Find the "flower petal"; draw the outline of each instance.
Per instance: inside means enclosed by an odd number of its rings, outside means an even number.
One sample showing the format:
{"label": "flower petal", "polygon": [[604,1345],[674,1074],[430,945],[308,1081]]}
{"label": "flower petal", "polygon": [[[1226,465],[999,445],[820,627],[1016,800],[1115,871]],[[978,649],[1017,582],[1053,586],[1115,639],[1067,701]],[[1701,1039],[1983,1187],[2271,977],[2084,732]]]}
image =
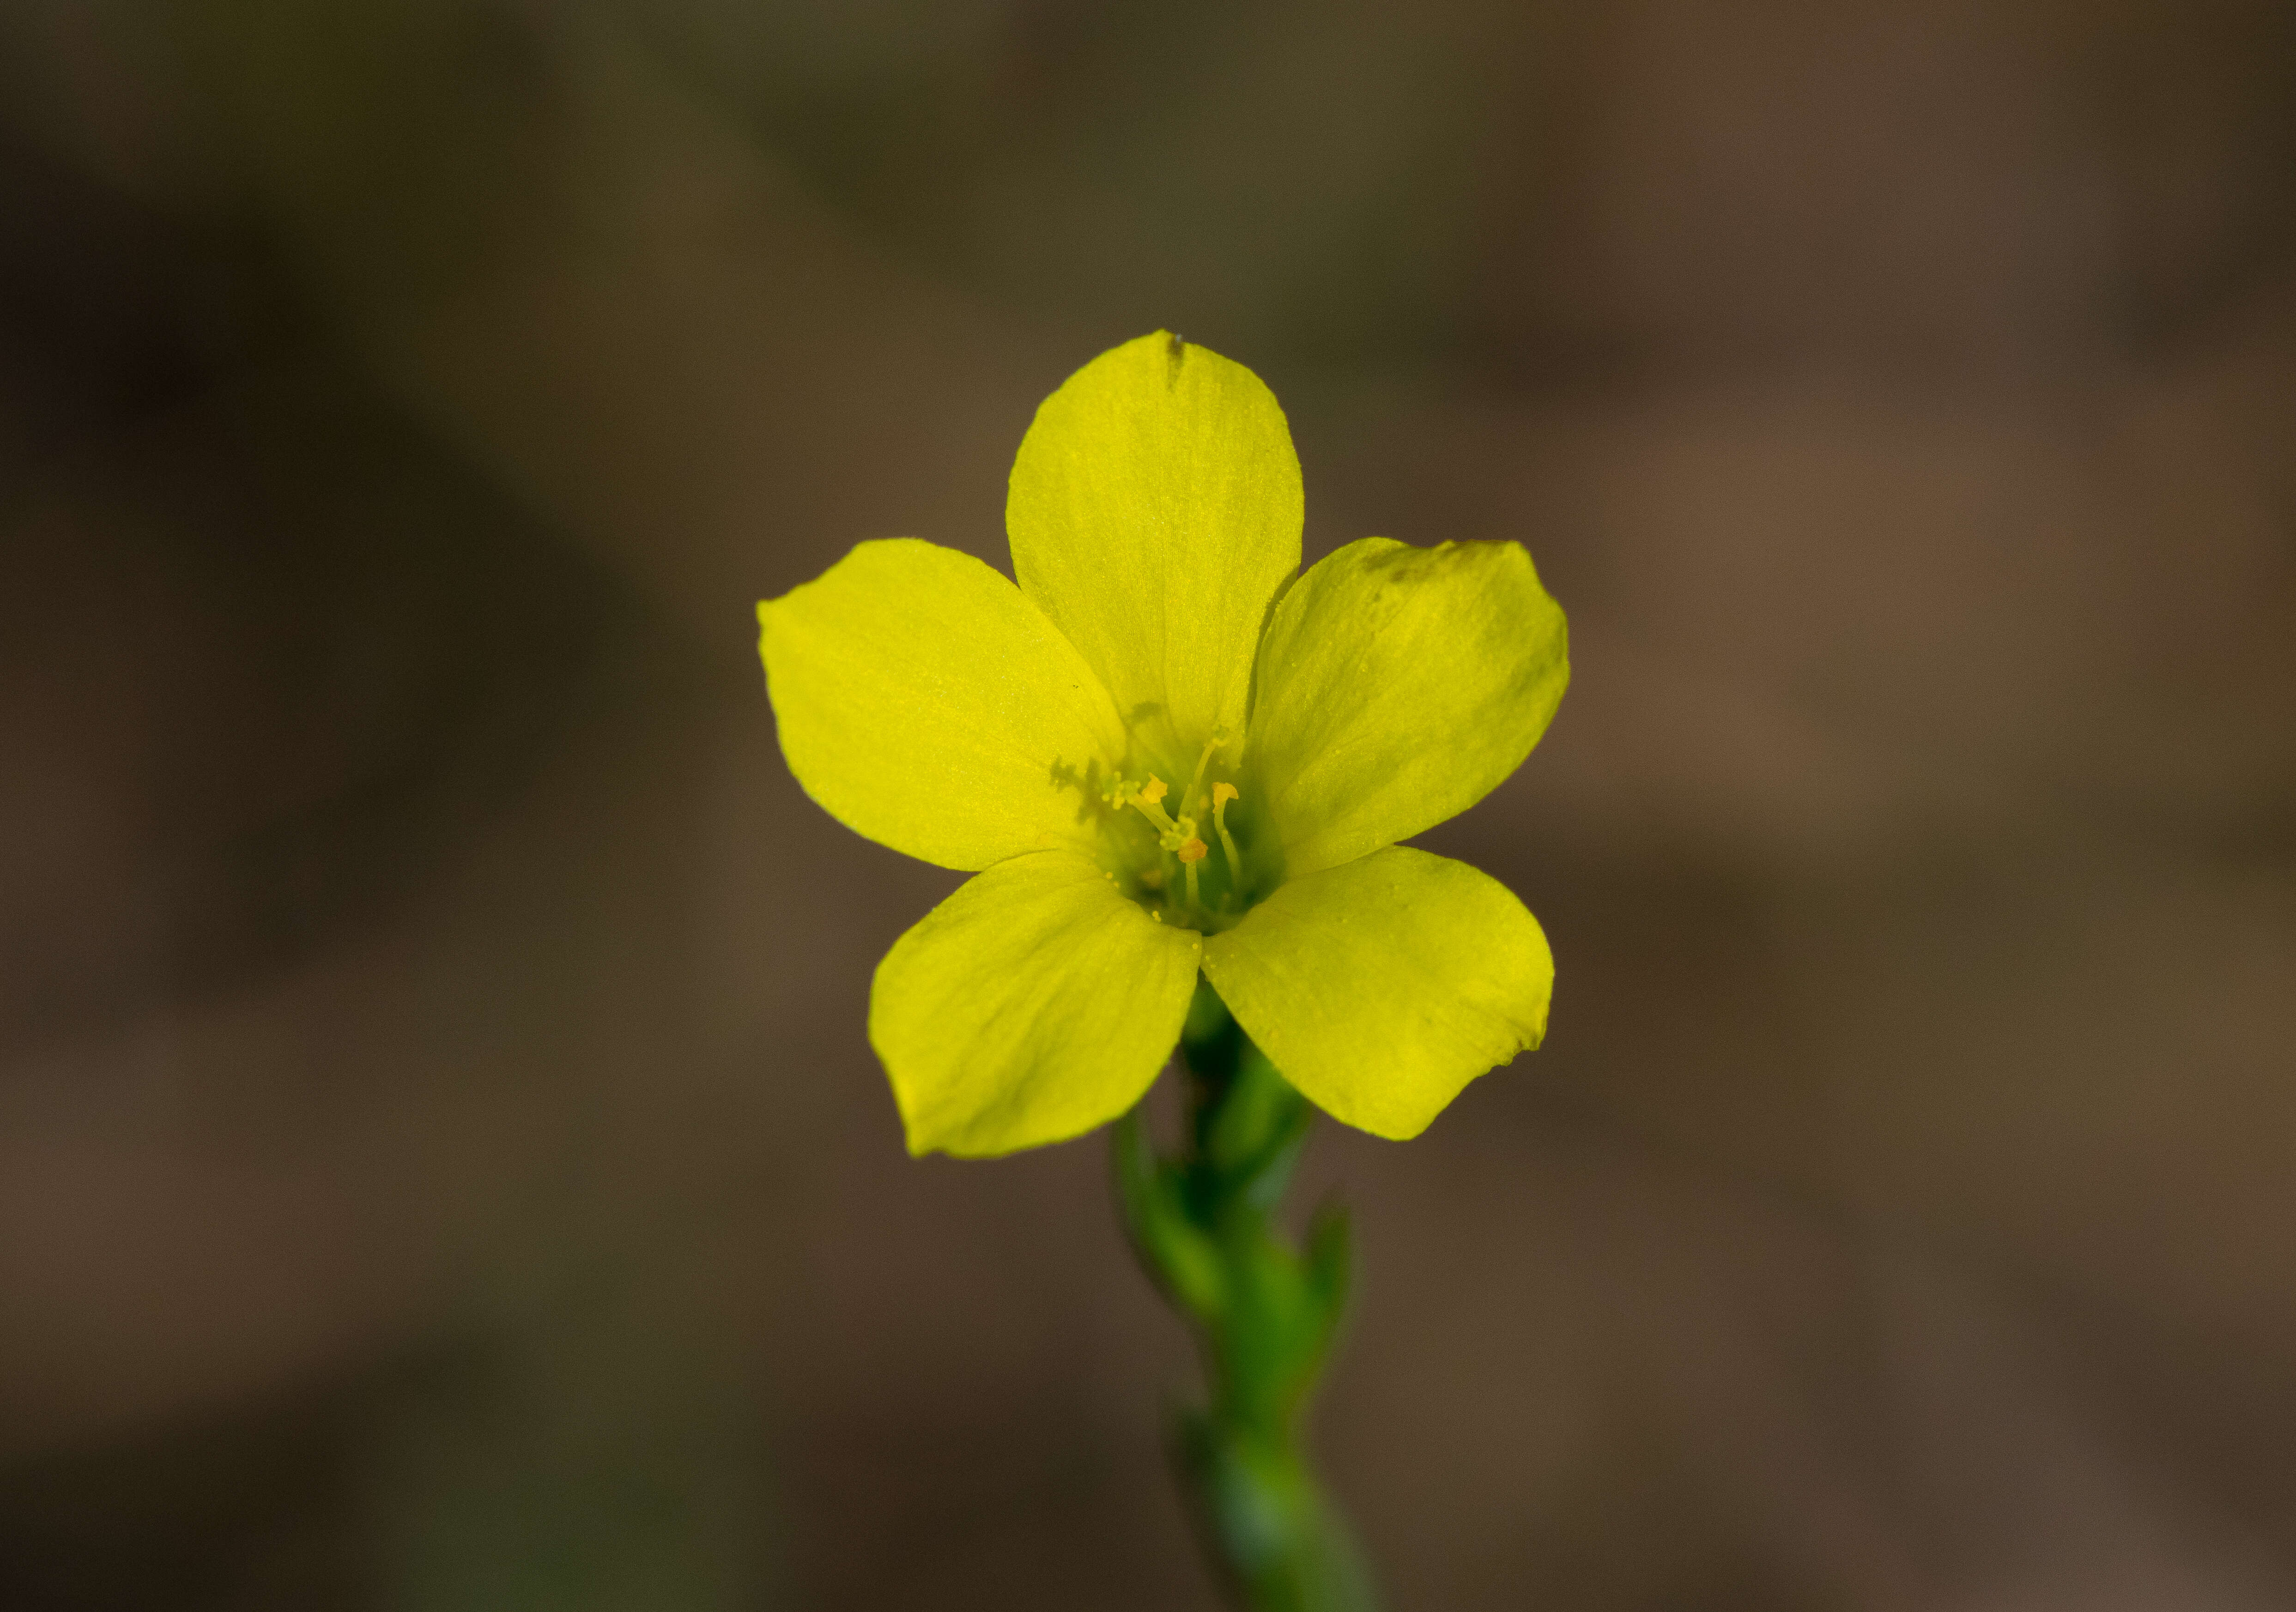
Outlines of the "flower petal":
{"label": "flower petal", "polygon": [[869,1037],[889,1071],[914,1155],[939,1150],[966,1157],[1000,1154],[1072,1137],[1124,1113],[1147,1091],[1172,1051],[1194,989],[1202,938],[1193,931],[1162,924],[1117,892],[1103,870],[1081,854],[1054,850],[1005,861],[971,880],[898,940],[876,970],[870,1009]]}
{"label": "flower petal", "polygon": [[[1078,649],[1128,717],[1152,705],[1168,716],[1164,746],[1200,746],[1217,726],[1242,733],[1255,644],[1271,597],[1299,563],[1303,503],[1299,465],[1283,413],[1267,389],[1247,368],[1160,331],[1112,349],[1078,372],[1041,405],[1021,445],[1011,479],[1006,522],[1019,584]],[[1193,752],[1166,759],[1192,764]]]}
{"label": "flower petal", "polygon": [[1447,544],[1423,550],[1383,538],[1365,538],[1339,550],[1308,570],[1275,607],[1261,645],[1247,753],[1294,876],[1349,861],[1423,831],[1469,807],[1519,766],[1547,725],[1569,677],[1564,615],[1541,585],[1527,552],[1516,543]]}
{"label": "flower petal", "polygon": [[1406,847],[1392,847],[1285,884],[1234,929],[1206,942],[1201,969],[1243,1029],[1296,1087],[1334,1117],[1377,1135],[1399,1140],[1418,1134],[1469,1081],[1543,1039],[1553,979],[1552,954],[1535,919],[1505,886],[1464,863]]}
{"label": "flower petal", "polygon": [[1009,580],[974,557],[912,538],[864,542],[818,579],[758,606],[761,652],[784,757],[808,796],[856,831],[906,854],[944,866],[973,871],[1029,850],[1092,842],[1086,808],[1097,788],[1086,775],[1123,757],[1124,732],[1105,690],[1068,642]]}

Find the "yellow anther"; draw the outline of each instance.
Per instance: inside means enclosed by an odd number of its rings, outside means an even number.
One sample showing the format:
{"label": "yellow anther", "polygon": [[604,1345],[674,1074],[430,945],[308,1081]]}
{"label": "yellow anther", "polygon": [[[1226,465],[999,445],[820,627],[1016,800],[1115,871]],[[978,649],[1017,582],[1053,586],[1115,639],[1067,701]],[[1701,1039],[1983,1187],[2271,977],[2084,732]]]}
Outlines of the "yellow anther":
{"label": "yellow anther", "polygon": [[1167,795],[1168,788],[1162,781],[1152,775],[1148,781],[1136,791],[1139,799],[1152,806],[1160,802]]}
{"label": "yellow anther", "polygon": [[1211,793],[1211,800],[1216,814],[1227,801],[1240,798],[1240,792],[1233,783],[1222,781],[1214,784]]}
{"label": "yellow anther", "polygon": [[1203,840],[1199,838],[1191,838],[1175,848],[1177,856],[1185,863],[1193,864],[1200,861],[1207,855],[1208,847]]}

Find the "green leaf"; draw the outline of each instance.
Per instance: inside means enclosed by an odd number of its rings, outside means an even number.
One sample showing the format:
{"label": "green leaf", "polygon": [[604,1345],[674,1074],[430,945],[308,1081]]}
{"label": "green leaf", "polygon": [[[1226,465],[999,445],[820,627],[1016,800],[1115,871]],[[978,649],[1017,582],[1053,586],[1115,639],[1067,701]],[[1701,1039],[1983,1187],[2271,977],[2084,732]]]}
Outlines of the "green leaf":
{"label": "green leaf", "polygon": [[869,1036],[890,1073],[913,1151],[988,1156],[1068,1139],[1116,1117],[1138,1101],[1171,1053],[1194,987],[1201,938],[1193,931],[1160,924],[1119,893],[1089,858],[1054,850],[1012,859],[975,876],[898,940],[876,970],[870,1009]]}
{"label": "green leaf", "polygon": [[1042,405],[1021,446],[1010,482],[1006,522],[1019,584],[1078,648],[1128,716],[1152,707],[1165,721],[1146,723],[1160,763],[1185,769],[1217,727],[1242,735],[1255,645],[1271,597],[1299,563],[1303,503],[1299,466],[1283,416],[1270,391],[1250,370],[1161,331],[1112,349],[1079,371]]}
{"label": "green leaf", "polygon": [[1383,538],[1365,538],[1341,549],[1311,569],[1275,606],[1261,646],[1246,759],[1283,844],[1288,871],[1294,877],[1352,860],[1425,830],[1471,806],[1520,765],[1547,725],[1568,679],[1566,623],[1519,544],[1470,543],[1417,549]]}
{"label": "green leaf", "polygon": [[1292,881],[1203,948],[1202,970],[1244,1030],[1301,1092],[1334,1117],[1378,1135],[1398,1140],[1418,1134],[1468,1082],[1543,1038],[1553,978],[1552,953],[1536,921],[1505,887],[1466,864],[1409,848],[1394,847]]}
{"label": "green leaf", "polygon": [[1035,849],[1093,843],[1086,800],[1099,785],[1090,775],[1123,757],[1124,732],[1107,692],[1061,633],[1004,577],[974,557],[915,539],[865,542],[818,579],[758,606],[760,649],[784,757],[814,800],[857,832],[919,859],[971,871]]}

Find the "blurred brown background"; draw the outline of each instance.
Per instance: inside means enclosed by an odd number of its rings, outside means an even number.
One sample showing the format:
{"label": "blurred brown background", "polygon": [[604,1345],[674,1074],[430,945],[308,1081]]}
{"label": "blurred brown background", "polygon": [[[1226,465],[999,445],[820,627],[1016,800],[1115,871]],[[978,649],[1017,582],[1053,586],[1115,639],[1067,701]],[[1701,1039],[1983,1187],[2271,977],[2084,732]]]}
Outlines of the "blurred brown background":
{"label": "blurred brown background", "polygon": [[1504,878],[1546,921],[1561,968],[1552,1038],[1401,1148],[1324,1127],[1309,1183],[1356,1206],[1364,1302],[1321,1412],[1322,1445],[1401,1608],[2255,1609],[2296,1608],[2296,7],[2222,3],[1110,4],[1028,0],[9,0],[0,21],[0,1606],[9,1612],[1208,1607],[1156,1447],[1160,1405],[1192,1382],[1185,1341],[1124,1258],[1092,1141],[992,1165],[911,1164],[861,1028],[873,961],[954,880],[855,839],[809,806],[777,764],[750,612],[867,536],[914,533],[1002,559],[1002,481],[1034,403],[1095,352],[1161,324],[1254,366],[1287,405],[1307,474],[1310,557],[1353,536],[1523,539],[1572,618],[1576,686],[1524,772],[1430,842]]}

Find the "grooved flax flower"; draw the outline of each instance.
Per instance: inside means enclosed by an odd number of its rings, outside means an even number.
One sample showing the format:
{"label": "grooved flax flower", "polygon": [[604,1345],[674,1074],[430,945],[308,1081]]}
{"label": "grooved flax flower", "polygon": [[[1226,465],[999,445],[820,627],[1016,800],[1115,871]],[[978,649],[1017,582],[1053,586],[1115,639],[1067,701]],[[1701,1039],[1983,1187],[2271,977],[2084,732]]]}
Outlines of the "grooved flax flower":
{"label": "grooved flax flower", "polygon": [[758,606],[762,657],[784,757],[809,796],[859,834],[973,878],[899,939],[875,972],[868,1029],[898,1099],[911,1151],[988,1156],[1073,1137],[1130,1109],[1171,1055],[1201,970],[1250,1036],[1299,1091],[1341,1121],[1391,1139],[1416,1135],[1468,1082],[1543,1037],[1554,968],[1539,926],[1505,888],[1468,865],[1397,844],[1469,807],[1515,769],[1546,728],[1568,679],[1564,618],[1518,544],[1353,542],[1299,576],[1303,493],[1285,419],[1265,385],[1243,367],[1160,331],[1104,353],[1045,401],[1023,440],[1011,478],[1006,521],[1017,585],[974,557],[911,538],[865,542],[818,579]]}

